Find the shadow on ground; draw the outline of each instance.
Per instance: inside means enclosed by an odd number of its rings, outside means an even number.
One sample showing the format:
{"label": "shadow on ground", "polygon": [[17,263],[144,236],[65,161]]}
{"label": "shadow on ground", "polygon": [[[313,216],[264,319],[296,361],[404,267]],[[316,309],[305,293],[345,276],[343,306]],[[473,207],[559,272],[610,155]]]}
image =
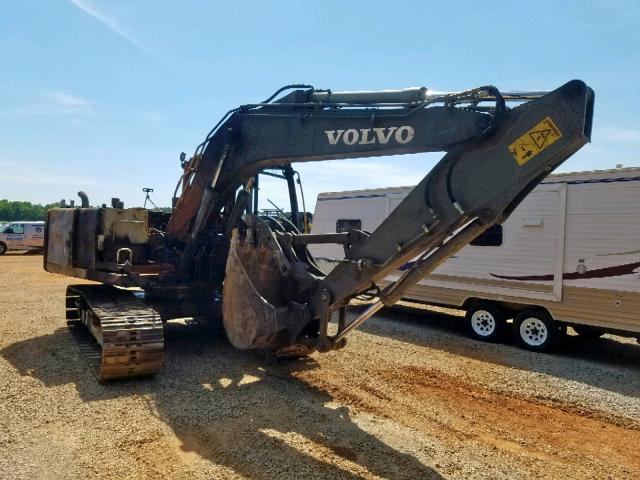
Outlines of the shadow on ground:
{"label": "shadow on ground", "polygon": [[[426,466],[413,456],[390,447],[362,429],[354,422],[346,408],[329,404],[333,398],[325,391],[315,388],[291,375],[297,370],[317,368],[312,360],[283,363],[272,363],[252,354],[235,350],[210,327],[199,325],[188,326],[169,324],[166,330],[166,368],[164,373],[153,378],[118,382],[101,386],[90,373],[67,329],[60,329],[52,334],[30,339],[8,346],[0,352],[21,374],[35,377],[48,386],[73,383],[84,401],[95,401],[131,395],[144,395],[149,398],[151,412],[168,424],[182,443],[182,451],[196,453],[214,463],[228,466],[239,474],[252,478],[304,478],[311,475],[315,478],[362,478],[363,469],[375,475],[390,479],[411,478],[441,478],[437,472]],[[354,474],[330,462],[334,455],[361,466],[353,468]],[[314,455],[307,453],[311,447]]]}
{"label": "shadow on ground", "polygon": [[[500,343],[483,343],[469,337],[463,317],[407,306],[397,306],[384,310],[360,328],[367,333],[393,338],[400,341],[448,352],[504,366],[576,381],[629,396],[640,397],[640,345],[633,343],[624,343],[611,336],[598,339],[588,339],[575,335],[567,335],[554,353],[546,354],[530,352],[516,347],[508,336]],[[355,314],[366,307],[356,307],[350,313]]]}

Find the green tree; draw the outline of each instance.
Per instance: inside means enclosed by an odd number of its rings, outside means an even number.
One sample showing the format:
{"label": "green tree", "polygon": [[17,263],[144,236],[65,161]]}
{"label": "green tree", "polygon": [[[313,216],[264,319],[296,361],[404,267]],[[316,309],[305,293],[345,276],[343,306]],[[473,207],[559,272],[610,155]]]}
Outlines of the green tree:
{"label": "green tree", "polygon": [[57,203],[53,203],[44,205],[21,201],[10,201],[6,199],[2,199],[0,202],[0,222],[5,222],[21,220],[33,221],[40,220],[45,220],[46,211],[59,205]]}

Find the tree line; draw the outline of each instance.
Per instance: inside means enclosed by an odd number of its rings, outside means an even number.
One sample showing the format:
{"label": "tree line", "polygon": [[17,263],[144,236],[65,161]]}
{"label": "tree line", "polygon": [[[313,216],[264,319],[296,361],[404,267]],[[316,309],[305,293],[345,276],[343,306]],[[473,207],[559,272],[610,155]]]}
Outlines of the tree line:
{"label": "tree line", "polygon": [[0,222],[7,222],[21,220],[33,221],[44,220],[47,210],[59,206],[58,202],[44,205],[38,204],[32,204],[31,202],[19,201],[10,201],[3,198],[0,202]]}
{"label": "tree line", "polygon": [[[60,206],[58,202],[42,205],[24,201],[10,201],[3,198],[0,202],[0,223],[23,220],[32,221],[45,220],[47,210]],[[166,212],[171,212],[171,207],[160,207],[159,210]]]}

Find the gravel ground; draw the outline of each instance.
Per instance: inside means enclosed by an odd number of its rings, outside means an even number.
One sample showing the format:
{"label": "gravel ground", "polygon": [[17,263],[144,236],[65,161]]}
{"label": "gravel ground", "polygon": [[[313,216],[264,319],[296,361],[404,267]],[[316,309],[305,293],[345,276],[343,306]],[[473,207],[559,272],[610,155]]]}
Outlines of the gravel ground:
{"label": "gravel ground", "polygon": [[640,456],[635,450],[640,442],[640,346],[630,339],[608,336],[593,342],[570,336],[557,354],[543,355],[526,352],[507,344],[487,345],[467,339],[458,311],[399,308],[382,312],[352,336],[347,348],[294,363],[272,363],[250,353],[235,351],[211,326],[173,322],[166,327],[166,370],[157,378],[98,385],[64,326],[63,294],[70,279],[42,272],[40,256],[4,255],[0,260],[0,475],[4,478],[262,478],[640,478]]}

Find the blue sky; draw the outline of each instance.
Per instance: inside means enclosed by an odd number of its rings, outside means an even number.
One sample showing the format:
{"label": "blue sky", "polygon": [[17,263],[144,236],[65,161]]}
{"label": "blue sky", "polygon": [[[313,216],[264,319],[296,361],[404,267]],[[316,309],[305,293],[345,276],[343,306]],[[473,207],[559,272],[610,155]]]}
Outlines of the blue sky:
{"label": "blue sky", "polygon": [[[585,80],[596,92],[593,143],[579,152],[561,168],[568,171],[640,165],[640,1],[433,2],[421,1],[217,1],[5,0],[0,9],[0,198],[45,202],[74,197],[79,188],[88,192],[94,205],[118,196],[130,206],[143,203],[142,186],[155,187],[154,201],[167,206],[179,174],[179,152],[190,152],[222,114],[234,106],[263,99],[285,83],[307,83],[334,90],[399,88],[422,85],[437,90],[458,90],[491,83],[504,90],[552,89],[575,77]],[[432,154],[299,165],[308,201],[313,206],[317,192],[413,184],[423,177],[441,155]],[[285,192],[271,192],[266,196],[284,205]]]}

